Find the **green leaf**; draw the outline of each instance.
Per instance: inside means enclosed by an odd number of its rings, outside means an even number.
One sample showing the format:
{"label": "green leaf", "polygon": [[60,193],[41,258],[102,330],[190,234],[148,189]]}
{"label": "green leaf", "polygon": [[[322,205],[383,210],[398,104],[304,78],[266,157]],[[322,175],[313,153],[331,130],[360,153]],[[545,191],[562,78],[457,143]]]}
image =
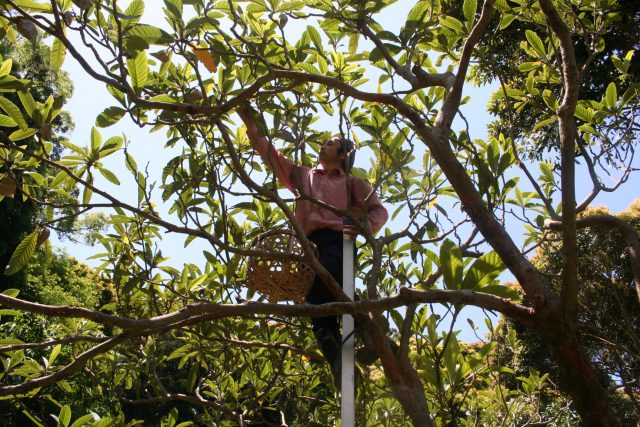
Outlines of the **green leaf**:
{"label": "green leaf", "polygon": [[551,115],[545,119],[541,120],[536,123],[532,129],[534,132],[556,121],[557,120],[557,116],[555,115]]}
{"label": "green leaf", "polygon": [[62,145],[66,148],[75,152],[83,156],[87,154],[82,148],[76,145],[71,142],[66,140],[64,140],[60,141],[61,146]]}
{"label": "green leaf", "polygon": [[82,203],[85,205],[89,203],[93,193],[93,191],[91,188],[87,187],[85,187],[83,191]]}
{"label": "green leaf", "polygon": [[92,153],[97,153],[102,144],[102,137],[100,133],[96,127],[92,127],[91,132],[91,147]]}
{"label": "green leaf", "polygon": [[[66,392],[71,393],[73,392],[73,390],[67,381],[63,380],[59,380],[61,381],[56,382],[56,386],[57,385]],[[90,417],[92,417],[91,414]],[[75,422],[74,425],[76,424]]]}
{"label": "green leaf", "polygon": [[51,54],[50,58],[52,67],[57,70],[63,65],[66,54],[66,48],[64,44],[58,38],[54,38],[51,49]]}
{"label": "green leaf", "polygon": [[69,406],[70,405],[64,405],[61,409],[59,414],[58,417],[58,427],[68,427],[69,424],[71,420],[71,410]]}
{"label": "green leaf", "polygon": [[354,33],[349,36],[349,44],[348,49],[349,55],[354,55],[357,53],[357,49],[359,40],[359,35],[358,33]]}
{"label": "green leaf", "polygon": [[317,50],[321,52],[323,51],[322,42],[320,34],[316,28],[310,25],[307,28],[307,32],[312,42],[317,49]]}
{"label": "green leaf", "polygon": [[551,110],[556,111],[558,107],[558,102],[555,96],[550,90],[546,89],[543,92],[542,96],[545,103]]}
{"label": "green leaf", "polygon": [[126,9],[125,14],[126,15],[131,17],[140,18],[144,13],[145,6],[143,1],[141,0],[133,0]]}
{"label": "green leaf", "polygon": [[10,276],[20,271],[27,263],[35,251],[36,247],[39,230],[36,230],[24,238],[17,247],[12,255],[10,260],[5,269],[5,275]]}
{"label": "green leaf", "polygon": [[474,23],[475,19],[475,15],[477,7],[477,0],[464,0],[463,5],[463,13],[465,18],[467,29],[471,29]]}
{"label": "green leaf", "polygon": [[165,5],[166,7],[165,11],[168,12],[167,15],[174,18],[181,18],[183,13],[183,4],[182,0],[164,0]]}
{"label": "green leaf", "polygon": [[5,98],[0,96],[0,108],[5,111],[7,115],[11,117],[16,123],[20,129],[27,129],[28,126],[20,110],[14,103],[9,100]]}
{"label": "green leaf", "polygon": [[305,62],[301,62],[297,64],[298,67],[308,73],[313,74],[317,74],[315,75],[321,74],[319,70],[315,68],[312,64]]}
{"label": "green leaf", "polygon": [[620,73],[624,74],[626,73],[628,68],[628,64],[627,64],[614,54],[611,58],[614,65],[618,70]]}
{"label": "green leaf", "polygon": [[9,75],[10,72],[12,68],[12,59],[10,58],[6,60],[1,63],[0,68],[0,76],[4,76]]}
{"label": "green leaf", "polygon": [[502,19],[500,23],[500,30],[503,30],[509,26],[513,21],[516,17],[515,15],[511,14],[503,14]]}
{"label": "green leaf", "polygon": [[14,298],[17,297],[20,292],[20,290],[18,289],[8,289],[4,291],[1,294],[9,296]]}
{"label": "green leaf", "polygon": [[59,354],[62,348],[61,344],[57,344],[59,345],[54,346],[51,353],[48,358],[49,366],[51,366],[52,365]]}
{"label": "green leaf", "polygon": [[447,239],[442,243],[440,250],[440,268],[442,269],[444,282],[447,289],[459,289],[462,280],[463,270],[463,264],[460,249],[451,241]]}
{"label": "green leaf", "polygon": [[35,1],[27,0],[15,0],[14,3],[20,8],[28,11],[37,12],[46,12],[51,13],[52,11],[51,4],[45,3],[40,3]]}
{"label": "green leaf", "polygon": [[53,258],[53,251],[50,239],[47,239],[44,243],[44,257],[45,265],[47,266],[51,265],[51,262]]}
{"label": "green leaf", "polygon": [[157,27],[145,24],[137,24],[130,29],[127,33],[128,37],[129,36],[139,37],[149,44],[154,45],[165,45],[170,43],[174,41],[174,38],[168,33],[161,29]]}
{"label": "green leaf", "polygon": [[25,110],[29,116],[33,118],[34,111],[36,110],[36,102],[30,92],[26,91],[18,91],[18,95]]}
{"label": "green leaf", "polygon": [[455,386],[455,376],[458,357],[460,353],[460,348],[458,340],[455,334],[451,334],[447,343],[447,346],[444,350],[443,358],[445,366],[447,369],[447,373],[452,383],[452,386]]}
{"label": "green leaf", "polygon": [[510,299],[516,301],[520,300],[521,297],[517,290],[511,288],[507,286],[500,284],[491,284],[493,285],[488,285],[481,288],[480,292],[498,296],[504,298]]}
{"label": "green leaf", "polygon": [[574,114],[575,116],[576,117],[587,122],[589,122],[593,121],[595,113],[593,109],[590,108],[580,104],[579,103],[576,107]]}
{"label": "green leaf", "polygon": [[472,265],[467,271],[462,283],[462,289],[478,289],[496,278],[506,267],[499,256],[495,251],[492,251],[483,255],[474,261]]}
{"label": "green leaf", "polygon": [[618,100],[617,88],[614,82],[610,82],[606,90],[605,97],[604,96],[605,105],[610,108],[615,108],[617,104]]}
{"label": "green leaf", "polygon": [[124,115],[126,114],[126,110],[119,107],[113,106],[107,108],[97,116],[95,123],[97,127],[104,128],[111,126],[121,120]]}
{"label": "green leaf", "polygon": [[525,62],[518,65],[518,70],[523,72],[527,72],[537,68],[542,65],[542,61],[537,61],[535,62]]}
{"label": "green leaf", "polygon": [[133,59],[127,59],[127,66],[131,79],[133,88],[136,90],[143,88],[146,84],[148,79],[149,70],[148,63],[145,51],[139,51]]}
{"label": "green leaf", "polygon": [[17,125],[13,119],[8,116],[1,114],[0,115],[0,126],[3,127],[16,127]]}
{"label": "green leaf", "polygon": [[107,180],[116,185],[120,185],[120,182],[114,173],[105,168],[101,167],[98,167],[99,172],[103,175],[102,176],[106,178]]}
{"label": "green leaf", "polygon": [[529,43],[535,50],[541,58],[546,57],[546,50],[542,41],[538,35],[534,31],[530,30],[526,30],[525,34],[527,39]]}
{"label": "green leaf", "polygon": [[13,92],[19,90],[24,90],[31,86],[32,82],[29,80],[23,79],[19,79],[11,75],[6,75],[4,76],[0,76],[0,91],[5,92]]}
{"label": "green leaf", "polygon": [[455,31],[460,33],[464,33],[465,32],[465,28],[463,24],[457,19],[451,16],[441,16],[438,18],[441,24]]}
{"label": "green leaf", "polygon": [[36,129],[29,128],[27,129],[22,129],[14,131],[13,133],[9,135],[9,137],[10,141],[19,141],[30,137],[37,133]]}
{"label": "green leaf", "polygon": [[103,146],[99,149],[100,158],[103,158],[116,151],[120,149],[124,142],[123,138],[119,136],[115,136],[108,139]]}
{"label": "green leaf", "polygon": [[94,418],[93,414],[87,414],[77,419],[71,425],[71,427],[82,427],[86,425],[91,425]]}

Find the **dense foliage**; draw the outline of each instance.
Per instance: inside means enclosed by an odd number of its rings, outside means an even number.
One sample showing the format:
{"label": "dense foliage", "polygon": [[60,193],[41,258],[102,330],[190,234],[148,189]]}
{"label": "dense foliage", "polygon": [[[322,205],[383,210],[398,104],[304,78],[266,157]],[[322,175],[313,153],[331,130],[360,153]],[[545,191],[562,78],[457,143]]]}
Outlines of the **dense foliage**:
{"label": "dense foliage", "polygon": [[[578,296],[580,305],[578,320],[584,332],[582,338],[587,352],[598,372],[600,379],[605,384],[618,412],[628,425],[633,425],[640,411],[640,385],[636,377],[640,367],[640,306],[637,302],[637,291],[623,233],[602,226],[580,229],[578,236],[578,249],[580,288]],[[504,360],[500,361],[522,373],[533,367],[543,372],[548,372],[554,382],[559,383],[559,372],[548,352],[548,348],[538,336],[511,322],[522,344],[517,363]],[[553,234],[541,246],[533,260],[534,264],[550,277],[553,285],[559,287],[561,255],[558,236]],[[636,230],[640,230],[640,201],[636,200],[628,209],[615,216],[625,219]],[[593,207],[583,213],[585,218],[611,214],[605,207]],[[503,350],[500,357],[511,358]]]}
{"label": "dense foliage", "polygon": [[[56,339],[72,339],[59,347],[44,336],[29,337],[17,347],[4,348],[0,395],[17,400],[55,388],[81,370],[94,380],[92,388],[119,398],[101,421],[89,414],[76,423],[192,423],[226,425],[333,425],[339,412],[327,365],[323,363],[309,331],[307,316],[353,313],[363,320],[381,358],[373,367],[359,366],[358,422],[363,425],[490,425],[574,422],[577,412],[585,426],[618,426],[623,415],[609,404],[606,378],[600,378],[584,338],[590,333],[583,325],[578,228],[600,225],[623,231],[636,294],[630,305],[640,302],[640,241],[625,219],[603,214],[589,219],[578,216],[604,191],[614,191],[631,174],[637,136],[638,85],[632,70],[633,50],[610,57],[605,41],[616,21],[618,2],[474,0],[448,4],[420,0],[403,9],[389,1],[164,1],[165,26],[143,21],[144,1],[54,0],[49,3],[17,0],[0,2],[1,20],[7,38],[51,36],[51,65],[56,69],[70,55],[92,79],[107,85],[114,101],[98,116],[88,144],[62,140],[65,150],[59,159],[47,128],[62,113],[62,98],[35,99],[29,81],[10,76],[12,62],[5,59],[0,68],[0,90],[18,95],[19,103],[1,96],[0,173],[21,177],[15,194],[44,206],[44,221],[16,247],[4,273],[11,275],[23,270],[52,227],[69,218],[69,209],[107,209],[109,231],[99,236],[101,269],[116,293],[112,302],[97,307],[67,287],[64,300],[38,305],[9,291],[0,297],[8,315],[58,317],[80,326],[77,330],[53,329]],[[393,223],[376,237],[353,212],[339,212],[353,221],[361,235],[357,263],[363,301],[350,303],[315,257],[292,212],[290,202],[248,144],[245,129],[236,123],[235,108],[249,102],[262,112],[262,127],[274,145],[300,164],[311,165],[320,144],[336,132],[353,138],[367,158],[353,173],[368,181],[392,213]],[[501,53],[489,48],[491,38],[506,31],[520,49],[513,58],[519,65],[492,99],[517,113],[532,110],[533,132],[557,125],[545,159],[530,164],[512,113],[484,141],[456,121],[473,61]],[[307,262],[343,302],[326,306],[271,304],[245,288],[246,257],[266,255],[249,246],[255,235],[283,225],[298,232]],[[549,376],[534,369],[522,374],[495,360],[500,333],[487,320],[488,338],[470,347],[457,338],[465,305],[504,314],[546,343],[565,394],[542,400]],[[145,169],[146,158],[133,158],[125,137],[102,135],[125,117],[156,132],[165,132],[164,151],[171,154],[162,171]],[[555,269],[560,276],[555,284],[527,256],[551,230],[560,230],[561,255]],[[177,266],[165,255],[164,234],[181,235],[193,262]],[[601,76],[602,66],[610,71],[605,90],[583,91],[581,76],[586,68]],[[81,414],[63,404],[57,417],[64,426]],[[506,268],[516,278],[519,293],[497,279]],[[575,200],[578,180],[593,188],[583,201]],[[577,45],[584,46],[595,60],[577,63]],[[382,25],[386,16],[403,16],[399,29]],[[517,337],[507,331],[508,351],[519,352]],[[56,298],[56,287],[49,284],[37,297]],[[613,174],[620,184],[606,186],[602,173]],[[52,348],[46,359],[36,357],[34,349]],[[519,24],[526,31],[508,31]],[[38,172],[45,165],[53,174]]]}

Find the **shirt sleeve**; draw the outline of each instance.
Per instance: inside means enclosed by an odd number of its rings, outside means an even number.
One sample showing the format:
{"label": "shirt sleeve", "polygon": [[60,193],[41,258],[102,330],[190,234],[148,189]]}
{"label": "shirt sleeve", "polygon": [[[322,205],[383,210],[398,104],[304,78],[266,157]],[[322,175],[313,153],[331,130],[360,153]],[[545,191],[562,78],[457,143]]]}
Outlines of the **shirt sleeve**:
{"label": "shirt sleeve", "polygon": [[286,187],[290,190],[293,190],[292,175],[294,168],[293,162],[283,154],[277,150],[271,145],[269,150],[267,153],[267,158],[262,158],[275,175],[278,180]]}
{"label": "shirt sleeve", "polygon": [[379,200],[375,193],[365,202],[366,199],[372,191],[371,187],[364,181],[359,179],[354,179],[354,199],[355,208],[362,210],[366,207],[366,213],[369,229],[375,235],[384,225],[387,221],[389,216],[386,209]]}

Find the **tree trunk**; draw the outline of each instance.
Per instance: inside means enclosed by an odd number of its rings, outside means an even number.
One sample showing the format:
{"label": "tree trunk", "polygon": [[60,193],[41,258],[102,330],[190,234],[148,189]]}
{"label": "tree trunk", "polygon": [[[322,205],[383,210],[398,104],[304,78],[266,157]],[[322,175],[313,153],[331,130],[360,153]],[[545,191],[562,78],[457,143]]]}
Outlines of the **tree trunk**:
{"label": "tree trunk", "polygon": [[597,377],[592,363],[580,342],[578,335],[569,333],[566,327],[558,327],[558,325],[564,325],[561,315],[556,320],[547,322],[547,328],[543,333],[552,350],[554,358],[560,369],[562,386],[572,399],[576,409],[586,427],[618,427],[620,423],[611,410],[607,393]]}

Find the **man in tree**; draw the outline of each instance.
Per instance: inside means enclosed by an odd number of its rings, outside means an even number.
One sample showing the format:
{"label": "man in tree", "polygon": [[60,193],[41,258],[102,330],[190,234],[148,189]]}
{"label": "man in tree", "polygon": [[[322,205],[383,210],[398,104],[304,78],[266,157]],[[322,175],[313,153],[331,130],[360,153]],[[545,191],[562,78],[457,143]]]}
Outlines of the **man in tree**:
{"label": "man in tree", "polygon": [[[343,233],[350,239],[355,239],[358,233],[357,229],[352,225],[344,225],[343,217],[334,211],[321,206],[316,201],[325,203],[340,211],[350,211],[365,219],[364,223],[374,235],[380,230],[388,218],[388,213],[368,184],[362,180],[348,175],[348,171],[353,165],[355,159],[354,144],[346,138],[336,137],[327,140],[320,149],[318,159],[321,167],[310,168],[296,164],[276,150],[268,139],[261,134],[254,119],[254,113],[250,107],[244,107],[237,111],[247,127],[247,134],[252,146],[259,154],[281,183],[297,196],[295,216],[308,238],[317,245],[319,262],[325,267],[342,287],[342,249]],[[335,376],[339,375],[341,359],[340,355],[341,337],[337,315],[326,317],[312,318],[312,329],[321,349]],[[337,301],[320,278],[316,277],[313,285],[306,298],[307,303],[320,304]],[[358,359],[364,363],[372,363],[376,357],[370,338],[363,333],[359,333],[365,344],[365,350],[358,353]]]}

